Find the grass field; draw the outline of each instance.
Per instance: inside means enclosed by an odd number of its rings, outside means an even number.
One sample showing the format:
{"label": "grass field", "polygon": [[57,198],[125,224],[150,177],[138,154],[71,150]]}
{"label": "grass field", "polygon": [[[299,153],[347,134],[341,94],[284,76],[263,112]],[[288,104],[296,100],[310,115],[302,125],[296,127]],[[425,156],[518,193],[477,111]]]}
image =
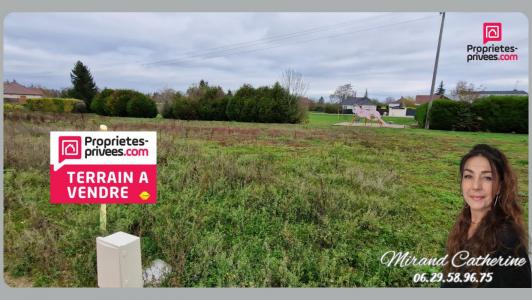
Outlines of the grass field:
{"label": "grass field", "polygon": [[507,154],[519,178],[519,192],[523,199],[528,199],[528,135],[433,131],[425,130],[330,126],[336,115],[310,114],[309,123],[295,125],[115,118],[92,115],[55,115],[8,111],[4,116],[4,270],[10,278],[19,278],[36,286],[97,286],[95,240],[98,235],[99,207],[95,205],[49,205],[49,132],[61,130],[97,130],[99,124],[107,124],[110,130],[153,130],[158,132],[158,203],[154,205],[108,205],[108,232],[123,231],[140,236],[144,267],[157,257],[169,263],[174,270],[163,286],[285,287],[318,286],[346,287],[421,286],[412,282],[413,273],[423,271],[438,271],[430,268],[387,268],[379,262],[382,254],[389,250],[408,251],[417,256],[442,257],[448,231],[462,205],[458,182],[458,164],[461,157],[476,143],[487,143],[498,147]]}
{"label": "grass field", "polygon": [[[345,122],[352,122],[352,114],[332,114],[313,112],[309,112],[309,122],[313,127],[326,126],[332,125],[336,123]],[[382,117],[385,122],[404,125],[412,126],[417,125],[416,120],[412,118],[400,117]]]}

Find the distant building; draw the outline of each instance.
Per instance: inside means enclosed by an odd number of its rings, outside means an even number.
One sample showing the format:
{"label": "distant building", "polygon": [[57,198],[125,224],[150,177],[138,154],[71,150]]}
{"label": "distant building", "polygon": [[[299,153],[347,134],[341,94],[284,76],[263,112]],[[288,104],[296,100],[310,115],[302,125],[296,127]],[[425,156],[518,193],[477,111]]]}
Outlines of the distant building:
{"label": "distant building", "polygon": [[342,100],[340,104],[342,108],[342,112],[345,113],[352,113],[354,110],[355,106],[359,106],[363,109],[370,111],[377,111],[377,106],[371,102],[372,101],[368,98],[367,89],[364,97],[356,97],[356,95],[353,97],[347,97],[346,99]]}
{"label": "distant building", "polygon": [[[424,104],[430,102],[430,95],[416,95],[415,102],[415,104],[416,106]],[[439,95],[434,95],[433,98],[433,100],[440,99],[449,99],[445,96]]]}
{"label": "distant building", "polygon": [[43,94],[42,90],[35,88],[29,88],[24,86],[14,81],[11,82],[7,81],[4,84],[4,93],[3,97],[4,99],[4,103],[25,103],[26,99],[35,98],[43,98],[44,94]]}
{"label": "distant building", "polygon": [[513,89],[515,90],[507,91],[481,91],[477,92],[479,97],[498,96],[515,96],[513,95],[522,96],[528,96],[528,93],[524,91]]}
{"label": "distant building", "polygon": [[405,117],[407,109],[403,103],[404,99],[405,101],[406,99],[402,97],[401,98],[392,102],[388,103],[388,116],[393,117]]}

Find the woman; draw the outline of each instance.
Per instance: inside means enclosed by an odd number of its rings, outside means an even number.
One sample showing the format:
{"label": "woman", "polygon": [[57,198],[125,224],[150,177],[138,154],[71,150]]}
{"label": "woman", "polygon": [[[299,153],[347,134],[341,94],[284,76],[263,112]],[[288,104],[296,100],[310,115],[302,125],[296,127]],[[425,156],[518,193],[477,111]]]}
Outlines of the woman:
{"label": "woman", "polygon": [[[517,184],[517,180],[504,154],[495,148],[481,144],[476,146],[462,158],[460,165],[461,185],[461,191],[464,201],[464,205],[449,235],[447,243],[447,252],[450,262],[444,266],[444,280],[454,277],[449,273],[460,273],[461,282],[443,282],[441,287],[531,287],[531,270],[527,247],[528,243],[527,236],[523,222],[523,213],[519,203]],[[502,266],[498,263],[494,266],[479,266],[480,264],[469,266],[459,266],[466,262],[456,259],[456,267],[451,262],[452,257],[461,257],[459,251],[468,251],[470,258],[488,255],[493,258],[502,257],[523,258],[524,266]],[[472,282],[465,277],[470,278],[473,272],[477,282]],[[492,273],[491,277],[486,273]]]}

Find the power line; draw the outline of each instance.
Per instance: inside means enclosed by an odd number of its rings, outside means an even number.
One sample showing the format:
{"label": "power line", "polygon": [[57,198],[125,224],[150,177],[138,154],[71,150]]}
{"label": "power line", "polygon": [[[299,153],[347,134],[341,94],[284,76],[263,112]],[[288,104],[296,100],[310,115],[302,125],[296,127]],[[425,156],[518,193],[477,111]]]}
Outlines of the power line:
{"label": "power line", "polygon": [[[248,53],[272,49],[282,47],[286,47],[286,44],[281,44],[268,47],[261,48],[255,49],[244,49],[247,47],[236,47],[230,50],[238,50],[236,51],[231,51],[223,50],[219,52],[210,53],[209,57],[204,54],[193,55],[182,59],[174,60],[170,60],[166,63],[160,63],[157,65],[162,66],[176,65],[188,62],[194,61],[194,58],[203,56],[202,59],[209,59],[213,58],[230,56],[238,54]],[[318,37],[301,41],[297,41],[291,44],[307,43],[318,40],[336,38],[341,36],[350,35],[361,32],[374,30],[403,24],[415,22],[435,17],[433,16],[428,16],[425,17],[409,20],[370,27],[353,31],[346,32],[337,34]],[[238,48],[244,48],[241,52]]]}

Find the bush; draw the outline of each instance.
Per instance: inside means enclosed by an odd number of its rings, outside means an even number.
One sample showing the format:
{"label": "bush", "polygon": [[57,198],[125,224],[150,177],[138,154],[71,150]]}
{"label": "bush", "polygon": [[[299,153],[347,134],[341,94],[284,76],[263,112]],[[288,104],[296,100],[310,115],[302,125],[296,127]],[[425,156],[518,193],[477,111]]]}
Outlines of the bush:
{"label": "bush", "polygon": [[278,82],[272,87],[260,87],[256,89],[250,85],[246,84],[236,91],[234,95],[225,95],[221,87],[210,87],[206,82],[202,81],[199,85],[190,87],[187,91],[187,96],[183,96],[179,94],[173,99],[172,104],[165,104],[162,109],[164,117],[168,117],[189,120],[197,119],[204,120],[225,120],[247,122],[284,123],[297,123],[303,121],[306,117],[306,106],[294,96],[289,94]]}
{"label": "bush", "polygon": [[115,90],[110,96],[107,100],[105,104],[105,110],[110,116],[114,116],[127,117],[127,105],[128,101],[140,93],[132,90]]}
{"label": "bush", "polygon": [[528,96],[489,96],[491,97],[482,98],[474,102],[472,106],[472,112],[476,115],[477,121],[479,124],[480,130],[494,132],[505,132],[528,133]]}
{"label": "bush", "polygon": [[128,117],[152,118],[157,117],[157,108],[155,102],[145,95],[140,93],[136,93],[127,103],[126,113]]}
{"label": "bush", "polygon": [[[442,100],[434,100],[430,113],[430,129],[468,131],[478,131],[503,132],[528,133],[528,97],[518,96],[491,96],[486,98],[482,98],[472,103],[462,101]],[[424,127],[424,116],[426,115],[427,103],[418,107],[416,114],[416,118],[422,127]]]}
{"label": "bush", "polygon": [[68,113],[72,112],[76,112],[75,108],[80,106],[85,103],[81,100],[76,99],[52,98],[32,98],[26,100],[25,107],[32,111],[37,111],[50,112],[61,113],[65,112]]}
{"label": "bush", "polygon": [[425,126],[426,114],[428,106],[428,103],[424,103],[426,104],[419,105],[416,110],[415,119],[417,121],[420,128],[424,128]]}
{"label": "bush", "polygon": [[114,91],[111,89],[106,88],[99,93],[98,93],[92,101],[91,103],[90,110],[95,113],[101,115],[109,115],[109,113],[106,109],[106,104],[110,97]]}
{"label": "bush", "polygon": [[9,111],[17,111],[24,110],[25,108],[23,105],[19,104],[8,103],[4,103],[4,112]]}
{"label": "bush", "polygon": [[339,104],[329,103],[327,103],[324,105],[323,112],[328,113],[338,113],[340,106]]}
{"label": "bush", "polygon": [[149,97],[137,91],[124,89],[120,90],[114,90],[106,88],[94,98],[91,104],[91,110],[96,113],[102,115],[125,117],[138,117],[153,118],[157,116],[157,108],[155,102]]}
{"label": "bush", "polygon": [[189,99],[188,97],[185,97],[178,93],[174,98],[174,102],[172,106],[172,114],[174,118],[185,120],[194,120],[198,119],[198,101]]}
{"label": "bush", "polygon": [[459,103],[451,100],[434,100],[431,107],[430,116],[430,128],[438,130],[451,130],[457,121],[458,123],[457,115],[459,108]]}

